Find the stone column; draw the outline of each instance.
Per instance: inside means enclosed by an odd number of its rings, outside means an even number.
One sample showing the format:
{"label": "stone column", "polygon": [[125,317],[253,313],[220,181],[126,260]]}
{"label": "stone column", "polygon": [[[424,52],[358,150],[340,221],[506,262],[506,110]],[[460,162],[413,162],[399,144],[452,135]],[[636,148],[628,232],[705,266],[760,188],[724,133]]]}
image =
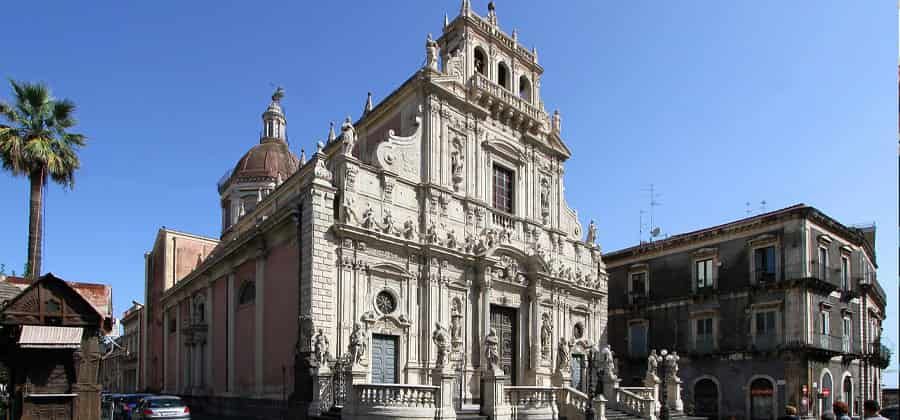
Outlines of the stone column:
{"label": "stone column", "polygon": [[453,401],[455,374],[449,365],[434,369],[432,375],[432,384],[440,387],[437,408],[436,417],[445,420],[452,420],[456,419],[456,413],[453,405]]}
{"label": "stone column", "polygon": [[506,402],[504,384],[509,378],[502,370],[496,369],[488,369],[483,372],[483,384],[484,388],[483,392],[484,398],[481,405],[481,414],[488,417],[493,420],[511,420],[511,408]]}
{"label": "stone column", "polygon": [[331,408],[333,401],[333,394],[334,390],[331,386],[332,376],[333,374],[327,363],[319,363],[318,367],[313,375],[313,391],[312,398],[308,410],[309,417],[319,416]]}

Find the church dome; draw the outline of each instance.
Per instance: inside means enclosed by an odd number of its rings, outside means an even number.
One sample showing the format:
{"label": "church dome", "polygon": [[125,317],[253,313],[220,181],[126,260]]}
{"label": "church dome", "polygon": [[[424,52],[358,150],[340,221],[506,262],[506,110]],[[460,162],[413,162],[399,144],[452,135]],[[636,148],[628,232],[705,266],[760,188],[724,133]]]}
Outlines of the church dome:
{"label": "church dome", "polygon": [[251,148],[238,162],[231,173],[230,182],[237,182],[261,180],[274,180],[278,178],[286,179],[296,172],[299,166],[299,159],[290,150],[286,142],[274,139],[266,139]]}

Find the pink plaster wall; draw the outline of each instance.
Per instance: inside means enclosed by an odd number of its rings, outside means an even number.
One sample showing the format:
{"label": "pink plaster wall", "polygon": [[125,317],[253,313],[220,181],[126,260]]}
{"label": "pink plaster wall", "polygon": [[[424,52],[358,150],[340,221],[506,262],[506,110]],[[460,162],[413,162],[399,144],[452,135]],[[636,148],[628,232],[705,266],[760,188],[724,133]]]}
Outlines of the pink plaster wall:
{"label": "pink plaster wall", "polygon": [[[165,349],[166,356],[161,356],[160,359],[167,362],[165,367],[166,373],[165,378],[165,390],[170,391],[176,391],[177,382],[176,377],[178,370],[177,344],[178,332],[177,327],[175,332],[169,333],[168,325],[163,325],[163,330],[166,335],[167,333],[166,351]],[[174,320],[176,316],[176,309],[170,309],[168,312],[168,316],[170,320]]]}
{"label": "pink plaster wall", "polygon": [[[234,345],[235,369],[235,392],[242,394],[250,394],[255,393],[255,303],[240,305],[236,304]],[[236,273],[235,296],[236,300],[244,281],[255,281],[255,261],[251,260],[240,266]],[[262,293],[258,289],[257,294]]]}
{"label": "pink plaster wall", "polygon": [[223,277],[216,280],[213,290],[213,328],[211,342],[213,357],[213,382],[212,387],[216,393],[225,392],[227,387],[227,308],[228,300],[226,296],[227,292],[227,277]]}
{"label": "pink plaster wall", "polygon": [[267,258],[265,271],[266,277],[265,282],[263,347],[265,356],[263,378],[267,392],[281,391],[283,384],[288,395],[293,388],[294,349],[297,333],[296,322],[298,311],[297,249],[295,245],[284,244],[271,249]]}

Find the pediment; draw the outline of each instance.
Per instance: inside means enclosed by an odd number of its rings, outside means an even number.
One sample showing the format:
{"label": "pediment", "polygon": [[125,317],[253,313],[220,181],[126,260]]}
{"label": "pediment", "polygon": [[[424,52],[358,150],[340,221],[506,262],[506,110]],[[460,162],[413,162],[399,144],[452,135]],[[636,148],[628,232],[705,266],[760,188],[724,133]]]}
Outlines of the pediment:
{"label": "pediment", "polygon": [[92,326],[101,327],[104,317],[86,300],[67,283],[48,273],[33,283],[9,302],[0,313],[0,322],[9,325],[25,325],[58,324],[64,326]]}
{"label": "pediment", "polygon": [[503,140],[497,139],[493,140],[490,140],[484,143],[484,147],[489,150],[493,151],[504,156],[518,165],[523,165],[526,161],[526,156],[524,150],[519,146]]}

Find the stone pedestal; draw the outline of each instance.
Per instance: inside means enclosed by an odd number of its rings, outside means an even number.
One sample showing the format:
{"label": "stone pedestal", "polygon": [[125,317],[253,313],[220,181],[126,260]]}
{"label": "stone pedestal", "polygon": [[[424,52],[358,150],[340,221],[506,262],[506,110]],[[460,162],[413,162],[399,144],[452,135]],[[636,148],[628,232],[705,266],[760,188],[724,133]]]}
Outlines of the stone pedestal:
{"label": "stone pedestal", "polygon": [[601,380],[603,385],[603,396],[609,401],[616,401],[616,391],[619,387],[620,380],[616,377],[604,374]]}
{"label": "stone pedestal", "polygon": [[435,369],[432,373],[432,384],[440,387],[439,394],[439,400],[437,403],[436,418],[444,420],[449,419],[456,419],[456,413],[453,404],[453,398],[455,374],[449,367]]}
{"label": "stone pedestal", "polygon": [[594,420],[606,420],[606,416],[605,412],[607,400],[603,395],[596,395],[591,403],[593,404],[594,414]]}
{"label": "stone pedestal", "polygon": [[680,378],[674,377],[675,378],[670,377],[667,381],[667,402],[668,406],[671,410],[682,411],[685,409],[681,397],[681,386],[682,382]]}
{"label": "stone pedestal", "polygon": [[645,377],[643,384],[646,387],[652,388],[652,394],[654,401],[659,401],[660,389],[660,382],[661,384],[660,378],[656,375],[654,375]]}
{"label": "stone pedestal", "polygon": [[551,386],[553,382],[553,376],[551,368],[548,366],[541,365],[536,369],[535,376],[535,385],[540,386]]}
{"label": "stone pedestal", "polygon": [[308,412],[309,416],[318,416],[330,409],[333,404],[333,390],[331,383],[333,374],[327,364],[323,364],[313,373],[312,396],[312,400],[308,408]]}
{"label": "stone pedestal", "polygon": [[508,377],[501,372],[485,372],[483,376],[483,390],[484,398],[481,405],[481,414],[487,416],[493,420],[511,420],[511,408],[505,401],[505,388],[504,384]]}

